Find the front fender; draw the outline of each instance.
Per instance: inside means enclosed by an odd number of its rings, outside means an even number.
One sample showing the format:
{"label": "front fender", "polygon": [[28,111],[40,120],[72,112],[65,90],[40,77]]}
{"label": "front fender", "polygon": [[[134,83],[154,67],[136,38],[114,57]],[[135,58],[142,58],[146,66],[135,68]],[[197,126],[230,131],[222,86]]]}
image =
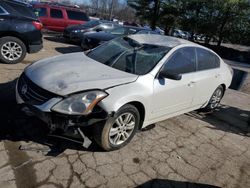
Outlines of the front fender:
{"label": "front fender", "polygon": [[116,112],[123,106],[126,104],[133,102],[137,102],[141,103],[144,107],[145,111],[145,121],[150,113],[151,100],[153,93],[153,85],[150,80],[145,82],[145,80],[141,83],[139,78],[137,81],[132,83],[119,86],[106,90],[107,93],[109,93],[109,96],[99,103],[99,106],[109,113]]}

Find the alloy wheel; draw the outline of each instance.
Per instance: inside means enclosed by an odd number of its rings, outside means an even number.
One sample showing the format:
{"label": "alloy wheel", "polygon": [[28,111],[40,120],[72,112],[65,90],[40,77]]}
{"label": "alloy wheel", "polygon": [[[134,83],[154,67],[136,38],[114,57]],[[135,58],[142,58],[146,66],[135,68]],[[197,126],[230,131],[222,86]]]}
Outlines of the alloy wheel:
{"label": "alloy wheel", "polygon": [[222,98],[223,92],[221,89],[217,89],[214,93],[211,99],[211,103],[210,101],[211,105],[212,110],[213,109],[216,108],[219,104]]}
{"label": "alloy wheel", "polygon": [[131,135],[135,127],[136,122],[135,117],[132,113],[124,113],[122,114],[116,118],[115,122],[110,129],[109,134],[109,140],[111,144],[116,145],[120,145],[124,143]]}
{"label": "alloy wheel", "polygon": [[6,42],[6,43],[2,45],[1,50],[1,55],[6,59],[10,61],[14,61],[19,59],[22,55],[23,51],[22,52],[22,48],[18,43],[14,42],[10,41],[12,42]]}

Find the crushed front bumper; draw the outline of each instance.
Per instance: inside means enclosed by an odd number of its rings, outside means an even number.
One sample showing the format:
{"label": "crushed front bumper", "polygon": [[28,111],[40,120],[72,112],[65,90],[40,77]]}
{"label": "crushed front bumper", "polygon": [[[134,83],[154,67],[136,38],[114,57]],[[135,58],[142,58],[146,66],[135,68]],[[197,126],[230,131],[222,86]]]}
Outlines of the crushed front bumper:
{"label": "crushed front bumper", "polygon": [[60,129],[64,131],[65,132],[71,127],[79,128],[80,127],[85,127],[96,124],[99,122],[104,121],[108,119],[109,115],[108,113],[98,106],[96,106],[91,114],[85,116],[81,115],[69,115],[58,113],[50,110],[57,103],[63,99],[59,97],[57,98],[53,98],[45,103],[41,105],[32,105],[27,103],[23,100],[19,94],[17,88],[16,91],[16,100],[18,104],[22,106],[24,113],[25,111],[27,115],[32,115],[37,117],[47,124],[51,130],[51,131],[55,131],[56,129]]}

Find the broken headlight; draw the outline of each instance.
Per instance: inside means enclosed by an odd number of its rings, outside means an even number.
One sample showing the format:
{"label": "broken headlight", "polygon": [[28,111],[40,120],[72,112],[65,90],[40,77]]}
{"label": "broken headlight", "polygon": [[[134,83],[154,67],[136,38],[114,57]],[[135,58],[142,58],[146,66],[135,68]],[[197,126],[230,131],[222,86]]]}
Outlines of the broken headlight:
{"label": "broken headlight", "polygon": [[74,115],[86,115],[91,113],[93,109],[96,105],[99,102],[107,96],[108,96],[108,94],[102,91],[97,90],[95,91],[91,91],[73,95],[63,100],[55,105],[52,109],[54,111],[65,114]]}

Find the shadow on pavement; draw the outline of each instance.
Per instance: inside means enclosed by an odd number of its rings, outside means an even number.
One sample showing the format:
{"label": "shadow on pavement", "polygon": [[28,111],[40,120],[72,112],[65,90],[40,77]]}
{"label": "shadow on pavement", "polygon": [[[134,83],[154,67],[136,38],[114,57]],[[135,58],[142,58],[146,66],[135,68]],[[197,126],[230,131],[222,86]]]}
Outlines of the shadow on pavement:
{"label": "shadow on pavement", "polygon": [[198,111],[194,111],[190,113],[186,114],[188,115],[196,118],[209,123],[210,124],[214,126],[215,127],[211,129],[216,129],[221,130],[225,132],[229,132],[240,135],[250,137],[250,111],[243,110],[238,108],[225,105],[222,105],[212,112],[208,113]]}
{"label": "shadow on pavement", "polygon": [[216,186],[204,184],[195,183],[185,182],[171,180],[157,179],[153,179],[137,187],[138,188],[218,188],[220,187]]}
{"label": "shadow on pavement", "polygon": [[54,35],[52,36],[44,36],[44,40],[45,39],[49,41],[60,43],[65,44],[70,44],[70,42],[66,39],[59,35]]}
{"label": "shadow on pavement", "polygon": [[[83,148],[81,144],[75,143],[67,140],[55,138],[47,136],[49,131],[45,123],[44,123],[37,118],[28,116],[24,114],[21,110],[20,106],[17,105],[15,101],[15,88],[16,80],[6,83],[0,84],[0,141],[3,140],[16,142],[21,141],[27,142],[31,141],[35,143],[40,144],[48,148],[48,153],[45,155],[52,156],[57,156],[63,152],[67,149],[73,149],[83,151],[101,151],[101,149],[93,142],[88,149]],[[34,150],[34,148],[31,149]]]}

